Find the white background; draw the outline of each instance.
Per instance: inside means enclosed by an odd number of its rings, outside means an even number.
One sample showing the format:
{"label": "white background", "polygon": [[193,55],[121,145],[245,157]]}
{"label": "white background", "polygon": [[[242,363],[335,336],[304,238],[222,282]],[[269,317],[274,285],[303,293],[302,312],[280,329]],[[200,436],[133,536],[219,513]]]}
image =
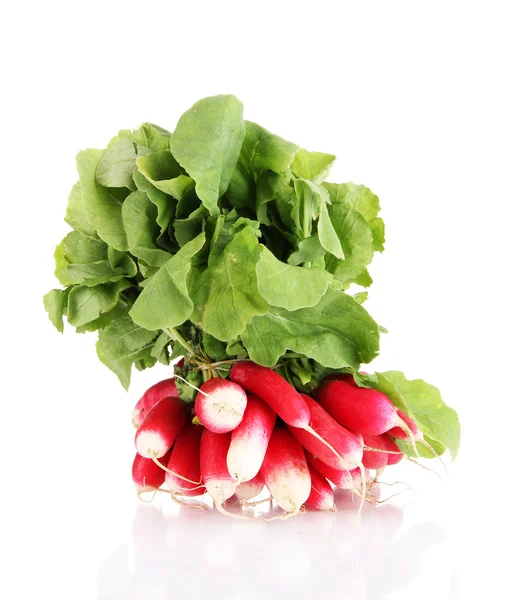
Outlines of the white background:
{"label": "white background", "polygon": [[[507,113],[506,62],[508,50],[503,2],[336,2],[171,2],[49,2],[15,2],[2,10],[0,43],[3,79],[1,255],[3,267],[2,310],[1,542],[3,551],[0,596],[11,599],[145,599],[218,597],[239,600],[293,597],[366,599],[475,598],[501,590],[503,546],[498,552],[493,541],[506,530],[505,504],[506,342]],[[207,514],[164,515],[154,507],[136,505],[129,477],[133,448],[130,409],[145,388],[167,373],[161,368],[135,375],[128,395],[94,355],[94,335],[57,334],[43,313],[42,294],[58,284],[52,275],[52,249],[68,230],[63,220],[67,195],[76,178],[74,154],[85,147],[104,147],[117,130],[150,121],[172,130],[180,114],[201,96],[233,92],[245,103],[245,117],[306,148],[337,154],[331,180],[365,183],[380,196],[387,233],[386,252],[375,260],[368,309],[388,330],[376,369],[402,369],[410,378],[421,377],[439,386],[446,401],[460,412],[464,443],[445,486],[436,477],[412,465],[396,474],[417,489],[377,511],[367,511],[358,525],[350,506],[336,515],[308,514],[288,522],[267,525],[232,522]]]}

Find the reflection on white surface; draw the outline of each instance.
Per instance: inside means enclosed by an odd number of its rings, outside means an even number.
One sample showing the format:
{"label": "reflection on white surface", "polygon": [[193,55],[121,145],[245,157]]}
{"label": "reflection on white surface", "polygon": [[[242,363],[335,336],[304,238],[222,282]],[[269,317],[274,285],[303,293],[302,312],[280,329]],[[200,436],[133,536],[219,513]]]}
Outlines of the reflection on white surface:
{"label": "reflection on white surface", "polygon": [[[348,494],[336,495],[337,514],[310,512],[288,521],[232,521],[213,511],[182,508],[163,509],[150,503],[137,505],[132,524],[132,539],[130,545],[121,545],[103,562],[97,577],[98,600],[126,600],[219,597],[234,600],[262,600],[287,597],[321,599],[368,600],[424,597],[422,591],[433,592],[436,599],[457,600],[458,582],[441,547],[445,538],[442,528],[430,522],[406,524],[403,509],[392,502],[376,506],[366,505],[358,520],[357,505]],[[443,567],[436,573],[437,561]]]}

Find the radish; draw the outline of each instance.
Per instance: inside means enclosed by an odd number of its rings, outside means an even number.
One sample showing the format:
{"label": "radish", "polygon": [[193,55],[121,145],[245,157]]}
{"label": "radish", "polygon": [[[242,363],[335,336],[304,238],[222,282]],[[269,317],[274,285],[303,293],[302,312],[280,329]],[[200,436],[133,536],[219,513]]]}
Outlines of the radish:
{"label": "radish", "polygon": [[261,473],[258,473],[256,476],[248,481],[245,481],[236,487],[235,494],[243,504],[244,501],[246,503],[259,495],[264,490],[265,484]]}
{"label": "radish", "polygon": [[209,430],[215,433],[226,433],[231,431],[237,427],[242,420],[247,404],[247,397],[244,389],[234,382],[221,378],[212,378],[202,384],[197,395],[195,403],[195,412],[200,422]]}
{"label": "radish", "polygon": [[311,478],[311,492],[304,506],[317,510],[327,510],[335,512],[335,508],[333,490],[326,478],[313,468],[309,466],[309,470]]}
{"label": "radish", "polygon": [[[423,442],[424,440],[423,434],[414,421],[414,420],[400,410],[397,410],[397,414],[404,422],[410,430],[416,442]],[[407,441],[410,441],[410,437],[407,432],[407,431],[398,426],[386,431],[389,435],[395,438]]]}
{"label": "radish", "polygon": [[177,435],[184,426],[188,412],[188,407],[178,398],[168,397],[159,401],[147,414],[137,431],[136,430],[135,441],[137,451],[142,457],[155,459],[155,461],[166,454],[171,447]]}
{"label": "radish", "polygon": [[336,451],[333,452],[317,438],[304,429],[289,427],[290,431],[306,449],[333,468],[350,470],[356,468],[362,462],[363,448],[363,442],[362,437],[350,432],[339,424],[314,400],[307,395],[300,394],[310,411],[310,427],[320,435]]}
{"label": "radish", "polygon": [[165,476],[166,486],[174,498],[177,493],[187,496],[198,496],[203,494],[207,491],[204,486],[200,484],[201,475],[200,472],[200,447],[202,427],[191,423],[187,423],[180,433],[177,435],[170,459],[167,465],[168,470]]}
{"label": "radish", "polygon": [[283,377],[271,369],[249,361],[241,361],[234,364],[230,372],[231,379],[247,390],[257,395],[269,405],[285,423],[292,427],[300,428],[308,432],[329,448],[340,461],[342,458],[329,442],[323,439],[310,425],[310,410],[305,401],[295,388],[288,383]]}
{"label": "radish", "polygon": [[[136,453],[132,466],[132,478],[136,488],[138,496],[143,493],[157,490],[164,482],[165,474],[163,470],[149,458],[146,458]],[[167,464],[170,455],[169,451],[160,461],[163,465]]]}
{"label": "radish", "polygon": [[393,440],[388,434],[383,434],[381,437],[384,442],[386,450],[388,450],[387,457],[387,466],[393,465],[399,463],[403,459],[404,455],[400,450],[397,445]]}
{"label": "radish", "polygon": [[238,515],[232,515],[223,509],[223,504],[235,494],[237,483],[229,473],[227,466],[226,460],[231,438],[231,433],[226,433],[218,434],[204,428],[202,432],[200,454],[200,463],[201,475],[207,491],[211,496],[218,511],[228,516],[236,517]]}
{"label": "radish", "polygon": [[363,462],[364,466],[369,469],[382,470],[388,465],[388,454],[382,451],[387,449],[383,436],[364,436],[364,440],[365,446],[372,449],[364,449]]}
{"label": "radish", "polygon": [[272,433],[261,469],[261,474],[271,494],[279,506],[288,513],[285,518],[298,514],[301,507],[308,498],[311,491],[311,477],[302,446],[284,427],[275,427]]}
{"label": "radish", "polygon": [[146,415],[157,402],[167,397],[180,397],[173,377],[159,382],[147,389],[146,391],[136,404],[133,411],[132,420],[133,425],[137,428],[144,419]]}
{"label": "radish", "polygon": [[232,433],[231,443],[227,455],[227,464],[229,472],[234,479],[241,483],[253,479],[260,470],[275,423],[276,416],[274,411],[264,402],[256,396],[249,394],[247,398],[247,406],[241,423]]}
{"label": "radish", "polygon": [[326,411],[339,423],[351,431],[366,435],[381,435],[397,425],[405,430],[412,440],[417,454],[414,438],[409,428],[397,413],[395,407],[386,395],[374,389],[353,386],[342,380],[326,381],[317,391],[316,398]]}
{"label": "radish", "polygon": [[306,455],[309,466],[313,468],[339,488],[359,492],[362,488],[362,478],[360,468],[358,467],[350,471],[339,469],[334,469],[307,451]]}

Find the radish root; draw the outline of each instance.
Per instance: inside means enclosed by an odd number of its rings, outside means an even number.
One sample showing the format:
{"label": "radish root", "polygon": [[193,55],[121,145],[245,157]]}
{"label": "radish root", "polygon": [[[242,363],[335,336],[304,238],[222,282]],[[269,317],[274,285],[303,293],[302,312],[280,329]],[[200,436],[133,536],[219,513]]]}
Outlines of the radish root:
{"label": "radish root", "polygon": [[189,483],[196,484],[194,485],[200,486],[202,483],[202,481],[195,481],[184,477],[176,472],[173,471],[169,469],[159,461],[156,457],[152,455],[151,457],[154,462],[162,469],[168,473],[172,474],[172,475],[181,479]]}

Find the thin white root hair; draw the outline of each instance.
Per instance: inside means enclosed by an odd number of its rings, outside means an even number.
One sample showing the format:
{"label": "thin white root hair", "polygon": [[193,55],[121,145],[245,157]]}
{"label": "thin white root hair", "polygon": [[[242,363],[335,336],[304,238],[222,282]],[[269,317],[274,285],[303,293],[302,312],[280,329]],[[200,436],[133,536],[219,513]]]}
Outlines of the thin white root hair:
{"label": "thin white root hair", "polygon": [[379,452],[388,454],[401,455],[405,453],[401,451],[392,451],[383,449],[373,448],[369,446],[364,445],[363,448],[365,450],[375,452]]}
{"label": "thin white root hair", "polygon": [[415,464],[421,468],[430,472],[437,476],[446,486],[447,484],[445,480],[439,473],[428,467],[422,464],[412,457],[406,456],[407,460]]}
{"label": "thin white root hair", "polygon": [[297,508],[290,512],[286,512],[282,515],[277,516],[268,518],[262,517],[263,520],[267,522],[278,520],[286,520],[288,519],[299,515],[305,513],[305,509],[303,505],[301,507]]}
{"label": "thin white root hair", "polygon": [[333,505],[331,509],[330,508],[330,512],[335,513],[337,512],[337,508],[335,503],[333,503]]}
{"label": "thin white root hair", "polygon": [[142,497],[142,493],[138,491],[137,494],[137,496],[138,500],[144,503],[148,503],[148,504],[152,503],[160,488],[159,489],[155,489],[153,493],[151,498],[149,500],[145,499]]}
{"label": "thin white root hair", "polygon": [[434,457],[438,459],[442,466],[444,470],[446,475],[448,475],[448,470],[444,462],[431,445],[427,441],[423,439],[420,443],[425,446],[425,448],[429,450],[434,456]]}
{"label": "thin white root hair", "polygon": [[184,477],[176,472],[173,471],[169,469],[159,461],[157,457],[152,456],[152,460],[162,469],[166,472],[172,474],[172,475],[189,483],[196,484],[194,485],[200,486],[202,483],[202,481],[195,481]]}
{"label": "thin white root hair", "polygon": [[413,449],[417,458],[419,457],[419,455],[417,447],[415,438],[413,433],[409,427],[404,421],[404,420],[399,417],[398,418],[399,422],[398,425],[408,436],[410,440]]}
{"label": "thin white root hair", "polygon": [[365,501],[367,493],[366,477],[365,472],[365,468],[362,462],[359,466],[360,470],[362,487],[361,490],[361,500],[359,508],[357,515],[357,519],[359,519],[361,511],[362,511]]}
{"label": "thin white root hair", "polygon": [[216,500],[214,500],[214,505],[215,507],[218,511],[219,512],[225,516],[235,519],[244,520],[255,520],[256,518],[252,516],[246,515],[241,515],[233,513],[230,512],[226,510],[220,502]]}
{"label": "thin white root hair", "polygon": [[209,394],[205,392],[204,392],[189,382],[184,378],[176,374],[174,374],[174,377],[179,379],[181,380],[188,385],[205,396],[207,396],[208,398]]}
{"label": "thin white root hair", "polygon": [[271,501],[274,497],[270,496],[269,497],[262,499],[254,501],[239,499],[239,504],[243,507],[249,508],[252,507]]}

